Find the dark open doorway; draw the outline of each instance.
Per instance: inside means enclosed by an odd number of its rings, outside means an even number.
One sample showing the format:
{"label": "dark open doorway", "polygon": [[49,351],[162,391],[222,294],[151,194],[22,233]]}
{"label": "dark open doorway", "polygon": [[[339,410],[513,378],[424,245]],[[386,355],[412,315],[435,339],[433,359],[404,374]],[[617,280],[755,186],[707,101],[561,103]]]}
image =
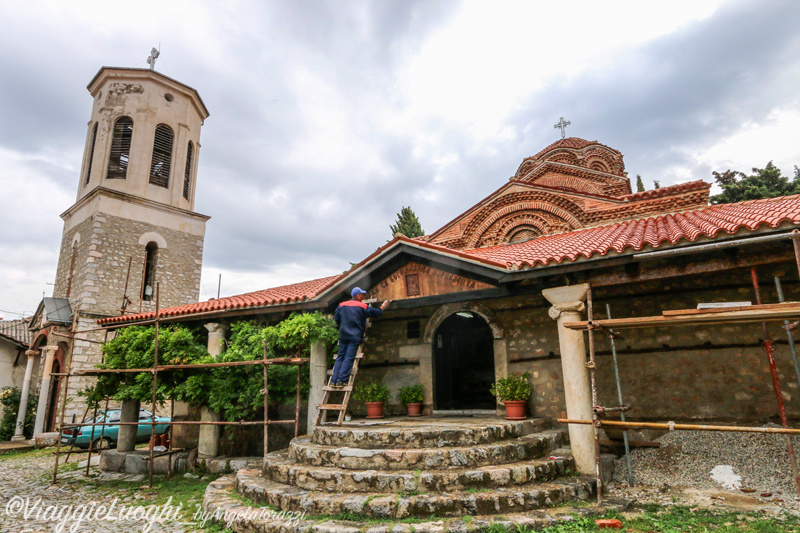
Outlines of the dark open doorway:
{"label": "dark open doorway", "polygon": [[437,410],[461,410],[474,409],[495,410],[496,401],[489,391],[495,375],[492,331],[486,321],[479,315],[469,312],[460,312],[452,315],[443,321],[436,331],[434,338],[434,405]]}
{"label": "dark open doorway", "polygon": [[[51,376],[51,380],[47,408],[47,421],[45,431],[55,431],[57,422],[56,417],[56,412],[59,398],[60,382],[61,376]],[[56,374],[61,373],[61,366],[58,359],[54,359],[52,367],[52,373]]]}

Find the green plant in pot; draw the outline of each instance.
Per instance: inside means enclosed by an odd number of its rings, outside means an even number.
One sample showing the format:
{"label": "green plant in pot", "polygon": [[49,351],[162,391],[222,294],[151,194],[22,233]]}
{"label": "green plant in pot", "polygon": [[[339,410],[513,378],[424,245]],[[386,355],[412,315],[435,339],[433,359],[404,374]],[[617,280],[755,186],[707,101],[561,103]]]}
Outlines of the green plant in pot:
{"label": "green plant in pot", "polygon": [[526,403],[531,394],[531,385],[528,380],[531,375],[527,372],[521,374],[515,373],[503,378],[498,379],[490,388],[491,394],[495,396],[504,403],[506,410],[506,419],[511,420],[524,420],[526,417]]}
{"label": "green plant in pot", "polygon": [[367,418],[372,419],[379,418],[383,418],[383,412],[384,404],[390,397],[390,393],[388,387],[381,381],[366,381],[355,385],[353,395],[354,400],[365,402],[367,413]]}
{"label": "green plant in pot", "polygon": [[408,411],[408,416],[413,417],[420,416],[423,399],[423,386],[419,384],[407,386],[403,387],[402,386],[399,392],[399,396],[400,402],[407,405]]}

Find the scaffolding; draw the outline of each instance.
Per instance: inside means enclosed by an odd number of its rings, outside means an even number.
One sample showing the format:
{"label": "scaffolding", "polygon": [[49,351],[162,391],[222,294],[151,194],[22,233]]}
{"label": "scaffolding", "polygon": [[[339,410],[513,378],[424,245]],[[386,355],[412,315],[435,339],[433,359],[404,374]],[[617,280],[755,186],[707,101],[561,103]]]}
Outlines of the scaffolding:
{"label": "scaffolding", "polygon": [[[65,423],[65,418],[69,379],[73,376],[97,376],[110,373],[149,373],[153,375],[148,468],[149,487],[153,486],[154,463],[157,457],[170,456],[184,450],[172,448],[172,430],[174,425],[250,426],[263,425],[263,452],[266,457],[268,450],[269,426],[275,424],[294,424],[294,437],[299,436],[301,375],[301,367],[309,362],[310,358],[298,357],[268,358],[267,346],[264,342],[263,359],[229,362],[194,364],[159,365],[159,326],[161,322],[159,299],[159,284],[156,282],[155,307],[155,319],[137,323],[138,325],[151,324],[155,325],[154,359],[153,366],[149,368],[127,369],[98,369],[70,371],[71,359],[66,364],[65,372],[51,374],[64,378],[63,395],[57,429],[59,436],[56,448],[53,475],[53,484],[57,483],[62,440],[66,428],[74,428],[91,427],[91,434],[93,439],[96,426],[101,428],[99,443],[103,442],[106,426],[134,426],[145,425],[138,421],[134,422],[97,422],[99,402],[94,405],[94,415],[91,422]],[[264,398],[264,414],[263,421],[174,421],[174,399],[170,398],[170,415],[168,446],[166,451],[157,454],[154,449],[154,438],[156,425],[158,373],[163,372],[219,368],[262,365],[264,388],[260,392]],[[269,391],[268,368],[273,365],[297,366],[297,374],[295,408],[295,418],[286,420],[270,420],[268,411]],[[100,452],[102,448],[94,449],[94,442],[90,442],[86,470],[88,474],[93,452]],[[172,459],[167,460],[167,478],[171,479],[172,469]],[[106,331],[106,339],[109,331],[130,325],[130,324],[97,329]],[[66,453],[68,461],[70,453],[77,453],[72,443]],[[105,408],[104,413],[108,412],[109,398],[104,398]],[[95,342],[88,339],[78,339],[73,333],[70,337],[76,340]]]}
{"label": "scaffolding", "polygon": [[[757,305],[664,311],[662,315],[616,319],[610,317],[610,307],[606,306],[609,319],[594,319],[592,291],[590,287],[587,293],[587,321],[564,323],[565,328],[588,332],[589,359],[586,363],[589,373],[593,409],[591,420],[580,420],[563,417],[557,419],[559,423],[590,425],[594,428],[595,468],[598,502],[602,501],[603,491],[600,463],[600,429],[605,426],[623,429],[628,478],[629,484],[633,485],[627,429],[688,430],[782,434],[785,438],[792,471],[793,480],[800,495],[800,476],[791,435],[800,435],[800,430],[789,427],[774,357],[774,350],[767,323],[780,322],[787,333],[794,367],[800,385],[800,368],[792,331],[795,326],[788,321],[800,319],[800,302],[784,302],[780,280],[776,275],[775,282],[779,304],[762,304],[759,284],[755,266],[749,270]],[[761,322],[763,337],[763,347],[768,360],[779,413],[782,424],[782,428],[748,427],[712,425],[626,421],[623,413],[631,408],[623,402],[616,352],[615,340],[618,336],[618,330],[651,327],[695,326]],[[596,371],[598,366],[595,354],[595,332],[608,335],[610,340],[619,406],[606,407],[598,405]],[[793,244],[797,269],[800,276],[800,232],[795,230],[781,238],[791,237]],[[621,421],[602,420],[601,415],[609,412],[621,412]]]}

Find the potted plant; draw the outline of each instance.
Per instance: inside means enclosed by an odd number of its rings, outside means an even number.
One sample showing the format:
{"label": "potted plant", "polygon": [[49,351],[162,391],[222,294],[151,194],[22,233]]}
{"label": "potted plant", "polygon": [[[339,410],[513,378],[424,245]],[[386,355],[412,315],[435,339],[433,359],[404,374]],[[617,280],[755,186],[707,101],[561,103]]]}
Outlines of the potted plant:
{"label": "potted plant", "polygon": [[516,373],[500,379],[490,387],[490,393],[503,402],[506,408],[506,420],[523,420],[526,418],[525,414],[526,402],[531,394],[531,386],[528,380],[531,375],[527,372],[522,374]]}
{"label": "potted plant", "polygon": [[383,418],[383,411],[384,403],[389,400],[390,394],[388,387],[382,381],[367,381],[356,385],[354,390],[353,397],[356,400],[365,402],[367,413],[367,419]]}
{"label": "potted plant", "polygon": [[408,413],[408,417],[413,417],[420,416],[423,398],[423,387],[420,383],[415,385],[406,386],[400,388],[399,395],[400,402],[407,405]]}

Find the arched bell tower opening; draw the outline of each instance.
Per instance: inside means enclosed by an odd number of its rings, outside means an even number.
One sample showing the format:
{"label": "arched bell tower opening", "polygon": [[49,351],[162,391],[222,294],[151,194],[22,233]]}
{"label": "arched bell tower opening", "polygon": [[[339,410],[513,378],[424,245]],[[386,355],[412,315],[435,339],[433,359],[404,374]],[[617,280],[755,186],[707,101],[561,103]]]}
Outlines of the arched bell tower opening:
{"label": "arched bell tower opening", "polygon": [[459,311],[446,318],[436,329],[433,338],[434,404],[435,410],[495,410],[496,399],[488,392],[495,378],[494,341],[492,329],[483,317],[470,311]]}

